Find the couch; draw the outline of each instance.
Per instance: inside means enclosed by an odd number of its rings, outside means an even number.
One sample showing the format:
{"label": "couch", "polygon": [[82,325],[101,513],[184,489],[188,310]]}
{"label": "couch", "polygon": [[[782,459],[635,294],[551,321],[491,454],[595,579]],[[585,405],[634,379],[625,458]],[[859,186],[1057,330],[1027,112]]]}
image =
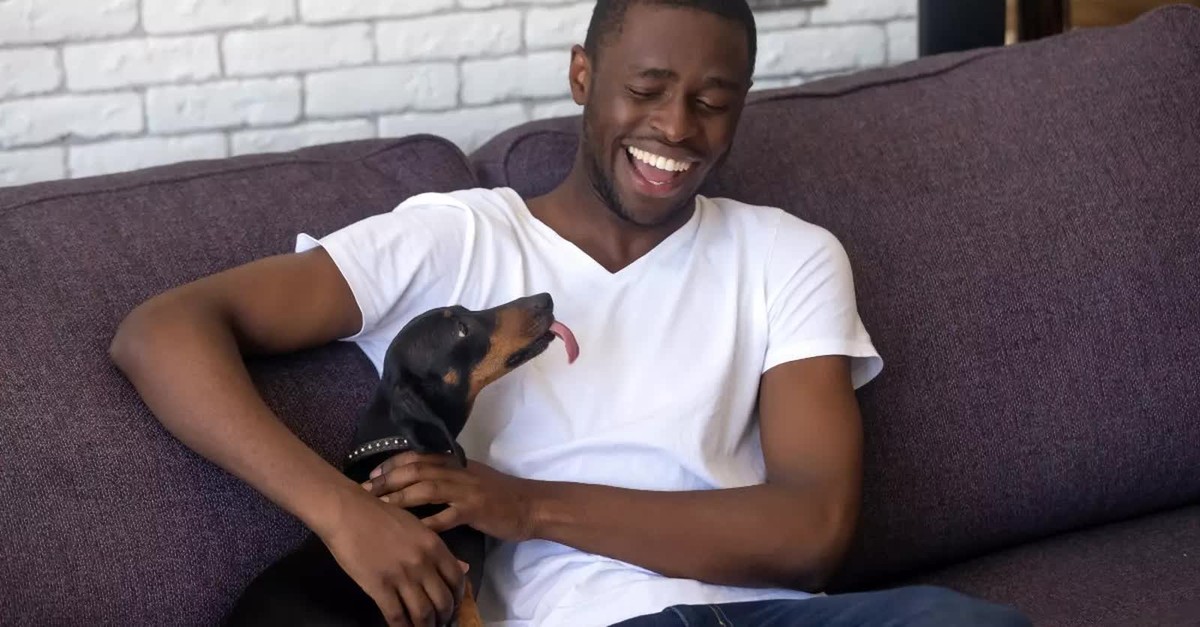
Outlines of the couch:
{"label": "couch", "polygon": [[[942,585],[1021,608],[1040,626],[1200,625],[1200,9],[1162,8],[1124,27],[1083,31],[1012,47],[962,52],[753,95],[729,160],[704,192],[780,206],[835,233],[850,254],[862,316],[887,364],[882,376],[858,392],[866,427],[864,505],[855,543],[830,593],[918,583]],[[547,191],[564,175],[577,145],[578,119],[562,117],[509,128],[470,156],[436,135],[420,135],[319,146],[291,152],[180,164],[109,176],[0,188],[0,625],[212,625],[248,581],[305,534],[296,520],[177,442],[152,417],[106,354],[115,327],[136,304],[173,286],[262,256],[290,252],[298,232],[321,234],[392,207],[411,194],[476,186],[509,186],[526,195]],[[346,453],[354,418],[372,388],[375,372],[354,347],[339,343],[303,353],[250,361],[253,378],[283,421],[331,463]]]}

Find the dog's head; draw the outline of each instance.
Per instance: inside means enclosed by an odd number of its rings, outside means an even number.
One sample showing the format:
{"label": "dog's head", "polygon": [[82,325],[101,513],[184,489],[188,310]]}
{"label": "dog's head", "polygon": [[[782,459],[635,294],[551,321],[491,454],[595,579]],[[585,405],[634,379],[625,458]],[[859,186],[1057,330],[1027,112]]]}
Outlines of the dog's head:
{"label": "dog's head", "polygon": [[555,323],[553,301],[548,293],[515,300],[491,309],[475,311],[458,306],[435,309],[416,317],[397,334],[388,350],[384,370],[391,370],[398,383],[417,388],[435,410],[445,409],[470,408],[479,392],[486,386],[542,353],[563,330],[563,326]]}
{"label": "dog's head", "polygon": [[462,429],[477,396],[484,387],[544,352],[557,336],[565,341],[570,361],[575,359],[578,349],[573,336],[565,326],[555,321],[553,300],[545,293],[515,300],[490,309],[476,311],[457,306],[430,310],[411,320],[393,339],[385,356],[383,374],[376,400],[360,425],[358,445],[389,438],[403,438],[404,446],[424,452],[447,452],[455,450],[454,440]]}

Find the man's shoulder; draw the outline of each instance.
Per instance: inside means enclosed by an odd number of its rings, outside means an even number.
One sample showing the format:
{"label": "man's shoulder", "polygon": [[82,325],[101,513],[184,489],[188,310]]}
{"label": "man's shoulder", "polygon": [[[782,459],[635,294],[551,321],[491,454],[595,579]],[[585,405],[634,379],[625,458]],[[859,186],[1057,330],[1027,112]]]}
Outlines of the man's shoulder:
{"label": "man's shoulder", "polygon": [[490,237],[502,237],[513,232],[515,225],[520,218],[521,200],[514,190],[504,188],[464,188],[450,191],[419,193],[406,198],[385,215],[390,216],[387,223],[394,228],[408,228],[415,227],[431,231],[438,237],[456,237],[468,240],[484,232]]}
{"label": "man's shoulder", "polygon": [[778,206],[750,203],[727,197],[704,197],[717,217],[727,228],[741,231],[753,241],[769,242],[782,241],[785,246],[793,247],[797,246],[821,248],[838,244],[836,237],[826,228],[802,218]]}
{"label": "man's shoulder", "polygon": [[413,195],[403,200],[393,211],[394,213],[409,212],[455,210],[463,211],[484,218],[511,213],[512,207],[511,190],[503,188],[490,188],[474,187],[442,192],[424,192]]}

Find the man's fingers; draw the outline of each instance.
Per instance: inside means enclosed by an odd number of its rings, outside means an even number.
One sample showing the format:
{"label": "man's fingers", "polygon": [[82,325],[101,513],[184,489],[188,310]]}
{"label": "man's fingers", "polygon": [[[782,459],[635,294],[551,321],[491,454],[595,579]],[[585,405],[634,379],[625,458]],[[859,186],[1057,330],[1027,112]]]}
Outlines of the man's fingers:
{"label": "man's fingers", "polygon": [[461,487],[444,481],[431,480],[414,484],[399,491],[386,494],[382,498],[385,502],[402,507],[408,508],[432,504],[449,504],[458,501],[462,495]]}
{"label": "man's fingers", "polygon": [[444,579],[440,571],[431,573],[424,583],[425,591],[432,603],[438,626],[447,625],[451,623],[458,605],[460,596],[456,588]]}
{"label": "man's fingers", "polygon": [[436,563],[437,570],[442,579],[452,592],[454,600],[455,608],[460,604],[465,592],[466,579],[465,575],[469,567],[466,563],[461,561],[449,554],[440,556]]}
{"label": "man's fingers", "polygon": [[426,481],[445,481],[454,477],[456,472],[460,472],[442,465],[423,462],[414,462],[390,470],[364,483],[363,487],[376,497],[399,491],[419,482]]}
{"label": "man's fingers", "polygon": [[421,463],[437,465],[445,465],[454,457],[444,454],[424,454],[413,451],[407,451],[387,459],[368,476],[372,479],[397,468],[414,463]]}
{"label": "man's fingers", "polygon": [[400,596],[403,600],[409,622],[414,627],[438,627],[436,610],[427,593],[424,586],[406,582],[400,588]]}
{"label": "man's fingers", "polygon": [[436,533],[440,533],[456,527],[463,524],[461,515],[458,509],[452,506],[438,513],[422,519],[422,521],[428,529]]}
{"label": "man's fingers", "polygon": [[370,592],[370,596],[375,602],[390,627],[412,627],[401,599],[395,590],[389,586],[383,585],[378,590]]}

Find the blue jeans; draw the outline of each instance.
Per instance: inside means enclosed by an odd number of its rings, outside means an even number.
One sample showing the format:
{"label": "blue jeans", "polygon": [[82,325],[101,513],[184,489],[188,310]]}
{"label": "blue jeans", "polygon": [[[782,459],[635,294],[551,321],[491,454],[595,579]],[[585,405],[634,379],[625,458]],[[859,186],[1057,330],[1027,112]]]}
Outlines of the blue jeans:
{"label": "blue jeans", "polygon": [[638,617],[620,622],[616,627],[1031,627],[1031,621],[1013,608],[972,598],[944,588],[925,586],[914,586],[874,592],[822,596],[801,600],[779,600],[730,603],[714,605],[682,605],[670,607],[657,614]]}

